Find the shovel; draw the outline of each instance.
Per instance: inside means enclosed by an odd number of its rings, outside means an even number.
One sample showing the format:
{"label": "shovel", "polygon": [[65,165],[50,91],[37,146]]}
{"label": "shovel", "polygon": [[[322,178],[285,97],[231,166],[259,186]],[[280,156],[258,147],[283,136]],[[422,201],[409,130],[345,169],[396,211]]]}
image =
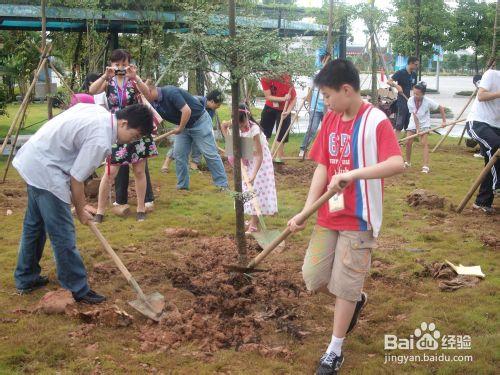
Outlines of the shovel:
{"label": "shovel", "polygon": [[138,298],[135,300],[129,301],[129,305],[131,306],[142,314],[155,321],[159,321],[165,305],[165,299],[163,295],[157,292],[155,292],[149,295],[144,294],[144,293],[134,278],[130,273],[123,263],[93,222],[89,222],[90,228],[102,244],[106,251],[111,257],[117,266],[131,286],[136,291]]}
{"label": "shovel", "polygon": [[[258,255],[248,263],[246,267],[237,265],[225,265],[224,267],[229,270],[244,273],[254,272],[257,265],[261,263],[263,259],[267,257],[274,249],[292,233],[288,227],[276,238]],[[325,203],[337,193],[333,189],[329,189],[308,208],[301,215],[296,221],[299,225],[303,223]],[[340,184],[343,189],[346,185],[346,182],[341,182]]]}
{"label": "shovel", "polygon": [[[261,231],[253,232],[251,234],[255,239],[258,243],[261,248],[264,249],[277,237],[281,234],[278,230],[268,230],[264,220],[256,194],[253,194],[254,196],[251,202],[257,214],[260,226],[261,226]],[[250,183],[246,168],[242,162],[241,164],[241,169],[243,178],[246,185],[248,189],[251,193],[254,193],[254,189],[251,183]]]}

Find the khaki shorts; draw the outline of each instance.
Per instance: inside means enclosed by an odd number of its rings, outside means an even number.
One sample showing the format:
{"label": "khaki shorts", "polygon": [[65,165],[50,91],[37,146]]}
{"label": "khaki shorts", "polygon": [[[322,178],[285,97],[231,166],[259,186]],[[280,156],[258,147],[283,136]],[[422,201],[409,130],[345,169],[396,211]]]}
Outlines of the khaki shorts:
{"label": "khaki shorts", "polygon": [[370,268],[371,262],[371,252],[377,243],[371,231],[335,231],[316,225],[313,232],[304,260],[302,271],[307,290],[315,291],[326,286],[331,294],[349,301],[357,301],[361,300],[361,294],[365,278]]}

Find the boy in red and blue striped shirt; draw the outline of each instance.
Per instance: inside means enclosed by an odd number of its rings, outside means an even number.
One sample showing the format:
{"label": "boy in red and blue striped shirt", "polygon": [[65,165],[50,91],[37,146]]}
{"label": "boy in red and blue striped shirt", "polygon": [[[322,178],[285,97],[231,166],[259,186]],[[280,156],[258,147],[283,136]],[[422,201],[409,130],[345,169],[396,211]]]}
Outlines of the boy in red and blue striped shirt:
{"label": "boy in red and blue striped shirt", "polygon": [[[302,270],[307,289],[314,291],[322,291],[336,296],[332,339],[318,366],[317,374],[336,374],[340,368],[344,359],[341,349],[345,335],[352,330],[367,299],[366,294],[361,291],[371,263],[371,250],[375,245],[382,221],[383,189],[383,178],[403,172],[404,163],[398,143],[390,122],[382,111],[364,102],[360,95],[359,73],[350,61],[338,59],[327,64],[316,76],[314,82],[321,90],[325,103],[330,109],[323,121],[321,130],[310,153],[310,158],[318,162],[304,208],[308,208],[328,189],[333,189],[339,193],[319,209],[317,222],[306,253]],[[302,230],[306,224],[297,225],[297,215],[287,223],[292,231]]]}

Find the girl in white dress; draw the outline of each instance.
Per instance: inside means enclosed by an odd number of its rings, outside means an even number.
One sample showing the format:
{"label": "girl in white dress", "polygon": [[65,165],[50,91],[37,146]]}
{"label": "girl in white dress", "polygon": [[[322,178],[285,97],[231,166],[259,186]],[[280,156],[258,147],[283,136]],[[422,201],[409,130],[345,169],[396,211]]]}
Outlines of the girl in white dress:
{"label": "girl in white dress", "polygon": [[[442,118],[443,125],[446,121],[446,116],[444,108],[434,101],[425,96],[426,90],[426,83],[421,81],[413,87],[414,96],[410,97],[407,103],[409,111],[411,115],[409,124],[407,130],[408,135],[414,134],[428,130],[431,126],[430,111],[435,110],[439,108]],[[422,173],[429,173],[429,156],[428,133],[421,136],[423,148],[423,162]],[[412,146],[414,139],[408,139],[406,145],[406,158],[405,165],[407,168],[411,166],[411,160]]]}
{"label": "girl in white dress", "polygon": [[[260,209],[262,215],[273,215],[278,212],[277,203],[277,197],[275,184],[274,169],[272,159],[267,140],[260,127],[254,119],[246,105],[242,104],[239,107],[239,124],[240,136],[253,139],[253,159],[242,159],[244,169],[250,183],[255,191]],[[246,233],[250,233],[259,231],[259,220],[253,203],[251,201],[244,203],[244,213],[251,216]],[[221,126],[225,133],[230,126],[230,122],[224,122]],[[247,192],[250,190],[244,180],[243,183],[243,192]]]}

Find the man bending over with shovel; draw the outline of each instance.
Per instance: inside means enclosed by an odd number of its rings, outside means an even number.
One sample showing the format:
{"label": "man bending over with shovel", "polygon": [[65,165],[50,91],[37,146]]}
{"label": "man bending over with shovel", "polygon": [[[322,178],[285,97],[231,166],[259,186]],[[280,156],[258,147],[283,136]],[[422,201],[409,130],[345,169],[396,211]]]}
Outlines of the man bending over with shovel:
{"label": "man bending over with shovel", "polygon": [[137,104],[128,106],[112,115],[102,106],[91,104],[78,104],[48,121],[18,152],[12,164],[27,183],[28,203],[25,215],[17,265],[14,275],[16,286],[20,294],[26,294],[49,283],[48,277],[41,276],[40,260],[44,249],[47,233],[51,242],[56,263],[57,276],[62,287],[71,291],[76,301],[92,304],[102,303],[106,299],[89,288],[84,262],[76,247],[75,228],[71,212],[71,202],[75,206],[76,214],[81,224],[88,224],[92,217],[85,209],[84,182],[111,152],[112,145],[117,142],[124,144],[139,140],[143,135],[150,134],[153,128],[152,112],[145,105]]}
{"label": "man bending over with shovel", "polygon": [[[359,73],[350,61],[338,59],[328,63],[316,76],[314,82],[321,89],[325,104],[332,110],[326,114],[323,124],[309,156],[318,163],[303,211],[310,207],[328,188],[339,192],[319,209],[317,223],[313,231],[302,269],[304,279],[308,290],[320,291],[336,296],[332,339],[318,365],[317,374],[337,374],[344,360],[341,348],[346,334],[354,328],[361,310],[367,302],[367,295],[362,292],[365,277],[369,271],[371,260],[371,252],[380,229],[382,220],[382,206],[383,178],[404,172],[404,163],[399,146],[390,122],[382,111],[364,102],[360,95]],[[288,226],[292,232],[304,229],[305,223],[299,224],[303,215],[299,214],[289,221]]]}

